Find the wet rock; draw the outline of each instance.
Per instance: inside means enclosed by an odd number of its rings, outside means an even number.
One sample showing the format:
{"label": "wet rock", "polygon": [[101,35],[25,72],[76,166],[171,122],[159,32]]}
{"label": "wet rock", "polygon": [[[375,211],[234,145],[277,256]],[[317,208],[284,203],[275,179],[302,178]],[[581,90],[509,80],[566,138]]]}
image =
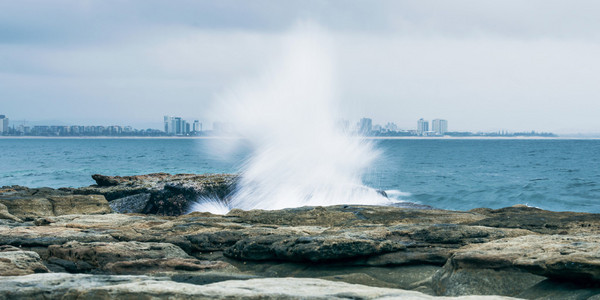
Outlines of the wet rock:
{"label": "wet rock", "polygon": [[150,201],[151,195],[150,193],[143,193],[139,194],[133,195],[114,200],[109,203],[110,208],[117,213],[142,213]]}
{"label": "wet rock", "polygon": [[577,283],[552,280],[544,280],[530,288],[516,295],[516,297],[526,299],[549,299],[572,300],[586,299],[593,300],[595,295],[596,299],[600,299],[600,285],[587,282],[581,282]]}
{"label": "wet rock", "polygon": [[44,265],[40,257],[37,253],[30,251],[21,251],[17,248],[14,247],[0,246],[0,276],[17,276],[38,273],[45,273],[49,271]]}
{"label": "wet rock", "polygon": [[449,261],[443,269],[439,271],[433,276],[431,285],[434,291],[438,295],[450,296],[473,295],[495,295],[514,296],[522,292],[531,288],[547,278],[511,268],[499,269],[484,268],[484,266],[471,268],[458,268]]}
{"label": "wet rock", "polygon": [[[56,274],[38,274],[15,277],[6,277],[0,278],[0,299],[24,299],[41,298],[64,299],[119,299],[130,298],[155,299],[294,299],[389,299],[397,298],[406,299],[448,299],[443,297],[439,298],[412,291],[407,291],[399,289],[379,288],[341,282],[336,282],[319,279],[299,278],[273,278],[241,280],[230,280],[204,285],[197,285],[173,282],[164,278],[152,278],[145,276],[116,276],[71,274],[60,273]],[[503,297],[479,297],[476,299],[512,299]]]}
{"label": "wet rock", "polygon": [[[154,174],[130,176],[107,176],[96,174],[92,176],[98,185],[75,189],[70,192],[77,194],[100,194],[110,201],[120,201],[113,206],[146,214],[171,215],[175,216],[187,213],[191,205],[201,197],[209,197],[223,200],[233,189],[237,176],[226,174],[179,174],[173,175],[166,173],[154,173]],[[145,206],[140,210],[142,203],[147,200]],[[148,200],[146,194],[150,195]]]}

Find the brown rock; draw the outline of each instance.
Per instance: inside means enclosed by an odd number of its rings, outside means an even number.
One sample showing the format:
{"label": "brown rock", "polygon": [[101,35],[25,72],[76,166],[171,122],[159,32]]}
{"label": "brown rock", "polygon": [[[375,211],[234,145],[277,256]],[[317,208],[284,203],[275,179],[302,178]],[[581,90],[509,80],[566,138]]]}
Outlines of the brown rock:
{"label": "brown rock", "polygon": [[5,195],[7,194],[0,195],[0,205],[5,206],[10,214],[18,218],[31,219],[39,217],[54,216],[72,214],[103,214],[111,212],[108,202],[100,195],[63,195],[57,192],[57,195],[47,195],[44,197],[19,194]]}
{"label": "brown rock", "polygon": [[18,276],[39,273],[49,272],[42,262],[41,258],[37,253],[30,251],[19,251],[12,248],[3,247],[3,251],[0,252],[0,276]]}
{"label": "brown rock", "polygon": [[185,253],[182,249],[174,245],[166,243],[117,242],[113,243],[94,242],[90,243],[70,242],[63,245],[53,245],[48,247],[50,257],[60,259],[71,261],[76,263],[82,261],[96,268],[105,269],[111,263],[144,259],[163,259],[178,258],[187,259],[191,257]]}
{"label": "brown rock", "polygon": [[170,258],[168,259],[142,259],[130,261],[120,261],[107,264],[103,269],[115,274],[137,274],[139,275],[146,274],[182,271],[200,271],[217,270],[232,266],[226,262],[218,261],[202,261],[191,258]]}
{"label": "brown rock", "polygon": [[19,218],[18,218],[13,215],[9,213],[8,209],[4,204],[0,203],[0,219],[7,219],[12,220],[18,222],[24,222]]}

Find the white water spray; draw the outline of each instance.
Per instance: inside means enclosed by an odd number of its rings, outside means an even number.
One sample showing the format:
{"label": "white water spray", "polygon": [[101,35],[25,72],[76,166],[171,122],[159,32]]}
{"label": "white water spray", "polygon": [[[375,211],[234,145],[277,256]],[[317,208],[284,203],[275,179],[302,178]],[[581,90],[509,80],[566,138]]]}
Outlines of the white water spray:
{"label": "white water spray", "polygon": [[[389,204],[389,200],[375,190],[363,185],[361,177],[379,153],[369,142],[342,132],[337,124],[338,110],[334,89],[334,71],[331,45],[325,33],[312,24],[302,24],[284,38],[283,55],[258,79],[242,84],[220,99],[217,114],[222,119],[229,119],[240,136],[251,144],[252,154],[243,166],[237,187],[228,204],[229,208],[254,209],[279,209],[293,207],[344,204]],[[192,210],[197,211],[215,211],[215,201],[201,201]],[[218,207],[217,213],[223,213],[223,207]]]}

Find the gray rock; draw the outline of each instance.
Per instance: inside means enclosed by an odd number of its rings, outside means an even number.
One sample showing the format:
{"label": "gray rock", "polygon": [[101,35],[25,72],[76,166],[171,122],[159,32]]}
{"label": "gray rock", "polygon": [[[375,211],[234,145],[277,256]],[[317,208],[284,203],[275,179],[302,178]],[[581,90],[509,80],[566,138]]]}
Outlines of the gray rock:
{"label": "gray rock", "polygon": [[133,195],[114,200],[109,203],[110,208],[117,213],[142,213],[150,200],[151,194],[149,193],[143,193],[139,194]]}
{"label": "gray rock", "polygon": [[[398,289],[380,288],[316,279],[284,278],[272,278],[224,281],[205,285],[197,285],[173,282],[162,278],[152,278],[144,276],[111,276],[56,273],[58,274],[37,274],[24,276],[0,278],[0,299],[24,299],[41,298],[64,299],[122,299],[127,298],[150,299],[297,299],[438,299],[449,299],[444,297],[434,297],[418,292]],[[455,298],[451,299],[512,299],[504,297],[481,297],[475,298],[471,297]]]}
{"label": "gray rock", "polygon": [[592,300],[594,296],[600,299],[600,286],[584,282],[577,283],[548,280],[544,280],[532,287],[514,296],[520,298],[529,299],[546,300],[558,299],[563,300],[572,300],[587,299]]}
{"label": "gray rock", "polygon": [[449,262],[454,269],[481,268],[495,269],[516,268],[528,272],[539,275],[562,280],[573,281],[583,280],[600,282],[600,235],[529,235],[497,240],[482,244],[473,244],[462,248],[454,253]]}
{"label": "gray rock", "polygon": [[108,176],[96,174],[91,176],[98,185],[69,190],[75,194],[99,194],[105,196],[106,200],[112,201],[126,197],[142,194],[151,194],[150,198],[141,213],[165,215],[181,215],[187,213],[191,205],[200,197],[205,196],[223,199],[231,192],[237,179],[237,175],[221,174],[181,174],[155,173],[146,175],[124,176]]}
{"label": "gray rock", "polygon": [[248,260],[273,260],[306,261],[316,262],[340,260],[374,255],[388,252],[397,251],[403,248],[402,244],[397,244],[386,241],[378,241],[338,236],[288,236],[270,235],[244,239],[238,242],[225,250],[224,254],[232,258]]}
{"label": "gray rock", "polygon": [[432,288],[437,295],[451,296],[474,295],[497,295],[514,296],[526,290],[531,288],[547,278],[515,269],[504,269],[500,270],[485,268],[484,266],[475,268],[458,268],[449,261],[443,269],[437,272],[432,278]]}

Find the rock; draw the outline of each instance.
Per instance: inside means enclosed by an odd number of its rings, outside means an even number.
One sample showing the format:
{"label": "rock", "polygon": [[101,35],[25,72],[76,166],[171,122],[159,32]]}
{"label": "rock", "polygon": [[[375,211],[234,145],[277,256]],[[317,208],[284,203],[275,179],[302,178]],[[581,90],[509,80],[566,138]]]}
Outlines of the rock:
{"label": "rock", "polygon": [[106,264],[103,269],[113,274],[121,274],[136,275],[183,271],[203,271],[224,269],[231,266],[230,264],[220,261],[202,261],[191,258],[168,258],[164,259],[140,259],[128,261],[120,261]]}
{"label": "rock", "polygon": [[169,276],[173,281],[183,283],[188,283],[198,285],[203,285],[218,282],[230,280],[242,280],[255,279],[260,277],[255,275],[242,274],[235,272],[223,272],[220,270],[217,271],[186,273],[185,272],[176,274]]}
{"label": "rock", "polygon": [[273,260],[306,261],[316,262],[342,260],[347,259],[374,255],[376,254],[396,251],[402,248],[402,245],[384,241],[377,242],[372,240],[348,238],[340,236],[282,236],[273,235],[269,236],[263,236],[241,240],[231,247],[225,250],[224,254],[232,258],[248,260]]}
{"label": "rock", "polygon": [[127,179],[124,178],[119,176],[107,176],[99,174],[95,174],[91,176],[94,181],[96,181],[97,185],[100,187],[106,187],[115,186],[127,180]]}
{"label": "rock", "polygon": [[[105,269],[111,266],[116,270],[122,270],[133,267],[136,264],[113,264],[119,262],[141,260],[157,260],[153,263],[161,263],[166,266],[170,263],[173,268],[177,262],[161,261],[159,259],[169,259],[173,258],[186,259],[191,259],[191,257],[178,247],[174,245],[166,243],[115,242],[111,243],[95,242],[90,243],[71,242],[61,245],[52,245],[48,247],[50,257],[74,262],[75,263],[84,262],[96,268]],[[143,266],[151,262],[146,261],[135,263],[141,268],[148,268]],[[182,266],[186,263],[192,263],[189,261],[178,261]]]}
{"label": "rock", "polygon": [[592,300],[594,296],[600,299],[600,286],[584,282],[577,283],[569,282],[564,282],[553,280],[544,280],[532,287],[514,296],[525,299],[553,299],[570,300],[587,299]]}
{"label": "rock", "polygon": [[[110,201],[143,194],[150,194],[150,197],[140,212],[147,214],[172,215],[180,215],[187,213],[192,204],[201,197],[210,197],[224,199],[232,190],[237,179],[237,175],[219,174],[206,174],[202,175],[192,174],[179,174],[173,175],[165,173],[154,173],[154,174],[130,176],[107,176],[96,174],[92,176],[98,185],[70,190],[75,194],[100,194]],[[139,196],[139,198],[123,200],[113,206],[138,211],[147,196]],[[129,204],[123,206],[126,200]]]}
{"label": "rock", "polygon": [[[225,216],[201,212],[177,216],[166,216],[147,214],[74,214],[29,216],[22,223],[12,219],[0,219],[0,244],[13,246],[0,247],[0,251],[34,251],[50,271],[57,272],[104,274],[147,274],[157,278],[152,284],[169,280],[199,284],[260,277],[299,277],[320,278],[379,287],[417,290],[425,293],[453,295],[480,294],[524,295],[530,298],[547,295],[591,295],[599,284],[596,261],[598,237],[590,214],[548,213],[526,207],[514,207],[501,210],[479,209],[469,212],[357,205],[339,205],[326,207],[306,207],[272,211],[256,210],[248,211],[234,210]],[[144,179],[137,183],[124,179],[111,186],[83,188],[88,191],[127,191],[127,186],[145,191],[150,203],[164,196],[185,198],[193,195],[183,181],[180,186],[169,180],[180,177],[164,174],[152,179]],[[22,187],[0,188],[0,198],[11,202],[19,197],[47,199],[54,197],[81,196],[79,189],[30,189]],[[530,222],[522,229],[502,218],[526,220],[528,212],[537,216],[535,221],[550,215],[556,227]],[[551,294],[543,293],[545,277],[564,283]],[[583,286],[574,282],[589,282],[597,286]],[[582,226],[582,220],[589,220],[590,226]],[[558,230],[559,235],[547,235]]]}
{"label": "rock", "polygon": [[34,189],[0,193],[0,204],[6,207],[9,214],[15,217],[30,220],[38,217],[53,216],[72,214],[101,214],[110,213],[111,211],[105,198],[100,195],[67,195],[60,191],[45,188],[47,189]]}
{"label": "rock", "polygon": [[143,193],[139,194],[133,195],[114,200],[109,203],[110,208],[117,213],[142,213],[150,200],[152,194],[148,193]]}
{"label": "rock", "polygon": [[40,257],[37,253],[30,251],[20,251],[18,248],[2,246],[0,249],[0,276],[17,276],[38,273],[50,272],[44,265]]}
{"label": "rock", "polygon": [[11,245],[21,247],[41,247],[45,248],[51,245],[60,245],[70,241],[89,242],[105,242],[116,241],[111,235],[103,231],[74,228],[54,226],[0,226],[0,244]]}
{"label": "rock", "polygon": [[384,225],[407,224],[458,224],[475,222],[487,218],[479,213],[438,210],[427,210],[393,207],[358,205],[338,205],[326,207],[306,207],[277,210],[255,210],[245,211],[233,208],[226,216],[240,222],[254,224],[268,224],[298,226],[345,226],[363,224],[380,224]]}
{"label": "rock", "polygon": [[108,286],[116,286],[120,284],[143,282],[155,282],[162,279],[143,276],[121,276],[99,275],[69,274],[67,273],[49,273],[45,274],[35,274],[23,276],[0,277],[0,300],[25,299],[77,299],[77,294],[84,290],[89,290],[95,287]]}
{"label": "rock", "polygon": [[467,268],[483,268],[496,269],[515,268],[535,274],[552,278],[570,281],[576,281],[583,280],[600,282],[600,235],[585,235],[581,236],[561,235],[533,235],[502,239],[483,244],[475,244],[467,246],[454,253],[449,262],[454,269]]}
{"label": "rock", "polygon": [[12,220],[18,222],[22,222],[24,221],[20,219],[9,213],[8,209],[4,204],[0,203],[0,219],[5,219]]}
{"label": "rock", "polygon": [[488,217],[467,224],[472,225],[477,225],[493,227],[514,228],[521,228],[544,234],[566,234],[585,233],[600,234],[600,214],[581,213],[571,212],[558,212],[548,211],[532,207],[522,206],[514,206],[495,210],[482,208],[471,210],[473,212],[485,215]]}
{"label": "rock", "polygon": [[[370,287],[362,285],[316,279],[302,278],[273,278],[225,281],[204,285],[197,285],[173,282],[162,278],[152,278],[145,276],[116,276],[72,274],[59,273],[55,274],[38,274],[15,277],[6,277],[0,278],[0,299],[24,299],[41,298],[64,299],[122,299],[127,298],[150,299],[297,299],[389,299],[397,298],[406,299],[449,299],[444,297],[437,297],[429,296],[419,292],[396,289]],[[477,299],[512,299],[505,297],[482,297],[478,296]],[[476,299],[472,297],[451,298],[454,299]]]}
{"label": "rock", "polygon": [[411,225],[364,227],[347,227],[342,230],[330,230],[318,232],[311,234],[305,231],[302,235],[282,235],[282,231],[267,235],[254,234],[250,231],[239,230],[240,235],[247,231],[246,237],[236,243],[232,246],[225,249],[224,255],[232,258],[244,260],[274,260],[319,262],[341,260],[356,260],[355,264],[377,265],[382,266],[421,263],[429,263],[443,265],[455,249],[471,243],[482,243],[501,238],[533,234],[529,231],[517,229],[503,229],[478,226],[471,226],[451,224],[429,225]]}
{"label": "rock", "polygon": [[499,269],[501,270],[485,268],[485,266],[469,268],[458,268],[449,261],[442,270],[438,271],[432,278],[431,286],[437,295],[451,296],[472,295],[497,295],[514,296],[526,290],[531,288],[547,278],[511,268]]}

